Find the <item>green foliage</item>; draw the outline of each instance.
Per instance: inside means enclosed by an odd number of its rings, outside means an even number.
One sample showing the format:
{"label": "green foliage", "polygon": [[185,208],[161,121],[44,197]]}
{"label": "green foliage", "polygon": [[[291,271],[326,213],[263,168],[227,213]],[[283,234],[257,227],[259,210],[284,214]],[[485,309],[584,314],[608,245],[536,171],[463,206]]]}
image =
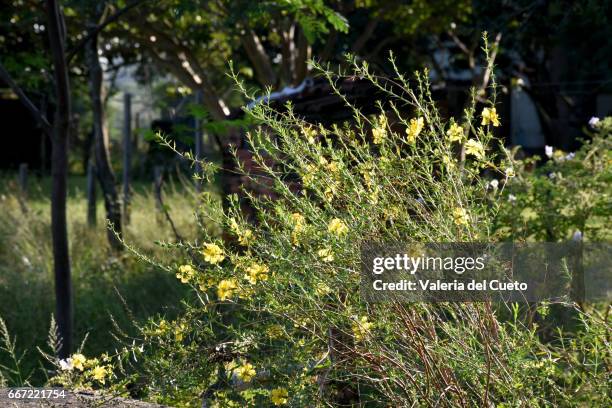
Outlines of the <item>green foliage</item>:
{"label": "green foliage", "polygon": [[[554,242],[569,239],[576,232],[589,241],[604,241],[610,239],[610,218],[612,213],[610,205],[612,178],[612,160],[610,135],[612,131],[612,117],[599,122],[590,140],[586,140],[580,149],[574,153],[569,153],[558,150],[553,151],[544,165],[536,167],[537,157],[516,162],[516,177],[501,183],[498,187],[504,191],[498,197],[505,202],[496,222],[500,239],[529,240]],[[497,189],[493,189],[492,194],[498,195]]]}

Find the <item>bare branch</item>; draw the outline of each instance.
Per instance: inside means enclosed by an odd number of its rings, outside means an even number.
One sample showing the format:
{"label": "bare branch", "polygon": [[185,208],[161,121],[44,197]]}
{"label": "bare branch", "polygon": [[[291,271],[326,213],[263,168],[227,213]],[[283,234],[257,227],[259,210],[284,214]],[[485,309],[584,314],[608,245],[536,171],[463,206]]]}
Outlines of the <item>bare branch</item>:
{"label": "bare branch", "polygon": [[249,59],[253,65],[257,78],[261,85],[265,87],[268,86],[274,87],[276,84],[276,76],[269,58],[256,33],[252,30],[249,30],[242,36],[241,41]]}
{"label": "bare branch", "polygon": [[43,114],[34,104],[27,96],[6,70],[0,62],[0,77],[12,90],[16,94],[23,105],[24,105],[47,134],[51,135],[52,131],[52,127]]}
{"label": "bare branch", "polygon": [[357,55],[360,52],[367,42],[372,36],[375,30],[379,23],[380,19],[381,18],[377,17],[370,20],[369,21],[366,26],[362,32],[353,44],[352,47],[352,52]]}
{"label": "bare branch", "polygon": [[126,13],[137,6],[145,2],[145,0],[136,0],[131,3],[120,9],[113,14],[107,18],[100,24],[94,28],[89,31],[87,35],[83,38],[75,45],[68,51],[66,58],[67,64],[75,57],[78,52],[82,50],[87,42],[97,35],[109,25],[117,20]]}

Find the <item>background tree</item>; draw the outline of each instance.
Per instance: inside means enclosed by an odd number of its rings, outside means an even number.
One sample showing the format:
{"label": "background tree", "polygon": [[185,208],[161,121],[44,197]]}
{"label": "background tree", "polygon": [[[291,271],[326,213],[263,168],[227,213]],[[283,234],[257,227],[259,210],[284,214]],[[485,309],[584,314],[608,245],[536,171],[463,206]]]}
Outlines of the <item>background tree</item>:
{"label": "background tree", "polygon": [[58,351],[61,358],[69,356],[72,346],[72,324],[73,326],[71,276],[66,214],[67,179],[68,171],[68,145],[71,129],[71,103],[70,84],[65,54],[66,35],[64,19],[58,3],[54,0],[46,0],[45,5],[49,52],[51,58],[55,111],[52,124],[48,122],[44,113],[39,110],[15,81],[4,67],[0,65],[0,76],[11,88],[40,124],[44,131],[50,135],[52,142],[51,172],[52,176],[51,211],[51,229],[53,249],[56,307],[56,317],[61,343]]}

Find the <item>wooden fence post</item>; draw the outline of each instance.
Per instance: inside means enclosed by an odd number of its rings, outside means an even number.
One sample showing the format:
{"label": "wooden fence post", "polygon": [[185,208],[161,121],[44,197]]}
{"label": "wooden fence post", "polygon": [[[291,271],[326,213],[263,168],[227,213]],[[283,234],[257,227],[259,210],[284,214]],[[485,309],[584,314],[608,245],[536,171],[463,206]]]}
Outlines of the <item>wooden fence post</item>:
{"label": "wooden fence post", "polygon": [[[202,171],[202,167],[199,160],[202,160],[203,154],[202,131],[202,119],[196,116],[195,119],[195,138],[194,140],[195,144],[194,153],[196,162],[195,165],[195,187],[197,192],[201,192],[202,182],[201,184]],[[199,106],[201,106],[203,102],[203,96],[201,90],[197,90],[195,96],[195,103]]]}
{"label": "wooden fence post", "polygon": [[154,194],[156,205],[158,217],[157,218],[158,223],[162,223],[163,203],[161,195],[162,193],[163,175],[163,167],[158,165],[154,166]]}
{"label": "wooden fence post", "polygon": [[19,179],[18,177],[20,193],[24,198],[27,197],[28,189],[27,182],[28,184],[28,164],[26,163],[21,163],[19,167]]}
{"label": "wooden fence post", "polygon": [[131,94],[125,92],[124,97],[124,116],[123,139],[123,221],[126,226],[129,222],[129,213],[130,191],[130,181],[131,159],[132,142],[131,129]]}
{"label": "wooden fence post", "polygon": [[23,213],[26,214],[28,211],[27,201],[28,189],[28,167],[27,163],[21,163],[19,167],[18,181],[19,193],[17,196],[19,204]]}
{"label": "wooden fence post", "polygon": [[97,216],[96,193],[96,170],[95,165],[92,159],[90,159],[87,170],[87,183],[86,187],[87,201],[87,221],[89,226],[95,226],[97,223]]}

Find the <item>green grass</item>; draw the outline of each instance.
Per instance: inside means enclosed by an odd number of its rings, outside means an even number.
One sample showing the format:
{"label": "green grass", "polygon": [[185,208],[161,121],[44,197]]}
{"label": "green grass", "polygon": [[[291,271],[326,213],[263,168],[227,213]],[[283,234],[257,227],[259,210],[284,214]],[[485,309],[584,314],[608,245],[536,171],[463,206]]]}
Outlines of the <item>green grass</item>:
{"label": "green grass", "polygon": [[[107,243],[102,195],[98,190],[97,215],[97,227],[87,226],[87,203],[84,195],[85,178],[76,176],[69,179],[68,222],[73,283],[75,330],[74,341],[76,346],[89,334],[84,350],[86,355],[98,355],[104,352],[112,352],[117,345],[111,334],[114,330],[111,316],[129,334],[133,328],[131,317],[140,322],[154,315],[176,316],[181,307],[181,300],[189,296],[186,286],[179,283],[175,276],[140,261],[128,251],[118,254],[111,253]],[[49,179],[31,178],[25,212],[19,202],[14,175],[8,174],[0,179],[0,317],[5,320],[11,336],[17,336],[17,352],[27,351],[22,366],[24,373],[33,372],[32,382],[39,385],[44,379],[44,371],[39,369],[40,356],[35,346],[45,346],[54,307],[53,269],[50,224]],[[151,184],[139,183],[134,186],[130,223],[125,230],[125,241],[156,259],[169,261],[173,251],[161,250],[153,241],[174,240],[174,236],[166,220],[157,212]],[[194,240],[196,231],[192,219],[195,197],[191,189],[180,183],[170,182],[164,192],[165,202],[180,233]],[[8,356],[0,353],[0,364],[8,364]]]}

